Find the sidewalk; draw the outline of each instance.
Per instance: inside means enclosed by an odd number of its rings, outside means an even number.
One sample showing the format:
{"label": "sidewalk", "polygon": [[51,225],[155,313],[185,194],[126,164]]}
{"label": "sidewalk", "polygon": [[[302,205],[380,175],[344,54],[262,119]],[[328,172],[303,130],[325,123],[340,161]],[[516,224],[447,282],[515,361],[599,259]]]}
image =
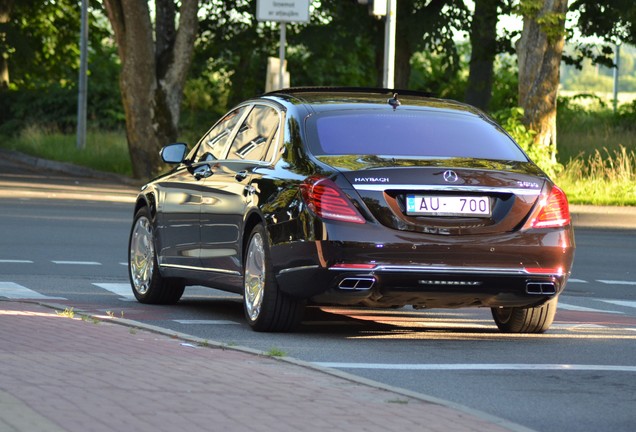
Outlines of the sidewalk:
{"label": "sidewalk", "polygon": [[377,431],[522,431],[527,429],[486,415],[416,394],[388,388],[335,371],[327,372],[297,361],[273,358],[243,349],[225,347],[180,335],[160,334],[140,324],[114,318],[120,325],[101,319],[62,316],[49,307],[34,303],[0,301],[0,431],[40,432],[163,431]]}

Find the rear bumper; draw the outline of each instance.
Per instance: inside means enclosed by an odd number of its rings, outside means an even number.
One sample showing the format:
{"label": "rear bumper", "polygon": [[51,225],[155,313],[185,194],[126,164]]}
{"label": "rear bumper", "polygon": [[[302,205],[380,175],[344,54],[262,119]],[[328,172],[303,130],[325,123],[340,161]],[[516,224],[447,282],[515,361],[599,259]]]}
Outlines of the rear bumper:
{"label": "rear bumper", "polygon": [[488,307],[527,307],[539,305],[562,292],[569,277],[575,249],[572,227],[556,230],[535,230],[483,236],[464,236],[460,238],[401,232],[368,226],[352,227],[347,223],[346,231],[323,225],[326,232],[321,237],[330,240],[299,241],[274,244],[272,250],[273,267],[281,290],[289,295],[310,300],[318,304],[392,306],[412,305],[430,308]]}
{"label": "rear bumper", "polygon": [[522,269],[507,269],[445,268],[425,266],[379,266],[371,271],[349,270],[331,268],[309,267],[290,269],[279,274],[278,280],[282,290],[293,296],[308,298],[318,304],[385,306],[397,306],[410,305],[429,308],[491,307],[507,306],[512,307],[524,307],[538,305],[560,293],[565,286],[568,276],[561,274],[535,274]]}

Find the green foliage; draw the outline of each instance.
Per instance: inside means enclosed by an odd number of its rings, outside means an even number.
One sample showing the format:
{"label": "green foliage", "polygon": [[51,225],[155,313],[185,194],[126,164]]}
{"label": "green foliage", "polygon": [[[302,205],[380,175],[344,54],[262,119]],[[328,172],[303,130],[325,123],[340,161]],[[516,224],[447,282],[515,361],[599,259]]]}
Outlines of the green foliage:
{"label": "green foliage", "polygon": [[518,103],[518,72],[515,58],[507,54],[500,54],[495,61],[494,75],[492,91],[492,96],[490,104],[490,111],[495,112],[511,107],[515,107]]}
{"label": "green foliage", "polygon": [[592,94],[581,94],[573,97],[560,97],[558,101],[557,123],[558,135],[559,160],[564,164],[569,164],[569,160],[581,157],[586,159],[594,155],[594,152],[600,148],[604,147],[610,152],[619,151],[621,146],[631,151],[636,151],[636,102],[619,106],[618,112],[614,114],[612,110],[602,98]]}
{"label": "green foliage", "polygon": [[197,78],[192,78],[186,82],[181,108],[180,135],[179,140],[192,145],[227,111],[230,85],[229,74],[222,72],[203,74]]}
{"label": "green foliage", "polygon": [[[10,82],[9,89],[0,89],[0,96],[3,102],[0,107],[0,135],[18,135],[22,129],[35,125],[47,130],[69,132],[75,129],[77,113],[77,83],[79,72],[79,2],[72,0],[23,0],[14,3],[10,22],[0,29],[0,55],[3,51],[8,58]],[[124,115],[118,85],[119,64],[116,51],[112,45],[109,28],[100,9],[94,7],[89,10],[89,37],[88,126],[109,129],[122,128],[124,121]]]}
{"label": "green foliage", "polygon": [[511,136],[534,162],[550,177],[553,177],[564,168],[558,163],[552,160],[551,150],[548,147],[535,144],[536,131],[527,128],[523,123],[524,110],[518,107],[501,110],[493,115],[497,121]]}
{"label": "green foliage", "polygon": [[467,44],[463,44],[457,48],[462,55],[459,58],[462,63],[449,64],[446,59],[444,53],[440,50],[416,52],[411,59],[411,75],[409,87],[418,90],[432,92],[436,97],[460,100],[464,98],[465,90],[467,83],[467,78],[468,52],[469,48]]}
{"label": "green foliage", "polygon": [[564,170],[556,178],[557,183],[566,191],[570,203],[577,204],[610,205],[636,205],[636,155],[633,151],[629,151],[622,146],[618,150],[612,151],[605,149],[600,152],[597,148],[592,155],[587,157],[582,156],[570,161]]}
{"label": "green foliage", "polygon": [[125,134],[119,132],[104,132],[88,131],[86,147],[83,151],[76,148],[76,134],[63,134],[57,131],[46,130],[32,125],[22,130],[18,136],[9,138],[0,136],[0,146],[7,149],[17,151],[46,159],[67,162],[105,172],[111,172],[130,176],[132,171]]}

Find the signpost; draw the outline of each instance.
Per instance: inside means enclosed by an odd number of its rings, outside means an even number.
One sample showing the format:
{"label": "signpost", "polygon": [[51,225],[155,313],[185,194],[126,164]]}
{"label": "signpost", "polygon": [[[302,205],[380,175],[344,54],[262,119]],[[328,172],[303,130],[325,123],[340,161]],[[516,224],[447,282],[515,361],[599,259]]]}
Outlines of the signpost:
{"label": "signpost", "polygon": [[257,0],[257,21],[271,21],[280,23],[280,42],[279,55],[280,59],[279,72],[278,88],[282,88],[284,80],[285,50],[286,40],[286,22],[309,22],[309,6],[310,0]]}

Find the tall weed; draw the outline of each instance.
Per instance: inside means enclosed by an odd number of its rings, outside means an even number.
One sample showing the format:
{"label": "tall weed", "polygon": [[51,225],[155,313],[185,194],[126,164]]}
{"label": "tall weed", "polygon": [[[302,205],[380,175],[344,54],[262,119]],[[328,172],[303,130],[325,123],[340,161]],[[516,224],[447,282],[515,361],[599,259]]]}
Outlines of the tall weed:
{"label": "tall weed", "polygon": [[622,146],[617,150],[602,149],[604,151],[595,150],[591,156],[583,156],[570,160],[566,165],[564,170],[557,176],[556,181],[566,192],[571,203],[578,204],[609,205],[636,205],[636,154]]}

